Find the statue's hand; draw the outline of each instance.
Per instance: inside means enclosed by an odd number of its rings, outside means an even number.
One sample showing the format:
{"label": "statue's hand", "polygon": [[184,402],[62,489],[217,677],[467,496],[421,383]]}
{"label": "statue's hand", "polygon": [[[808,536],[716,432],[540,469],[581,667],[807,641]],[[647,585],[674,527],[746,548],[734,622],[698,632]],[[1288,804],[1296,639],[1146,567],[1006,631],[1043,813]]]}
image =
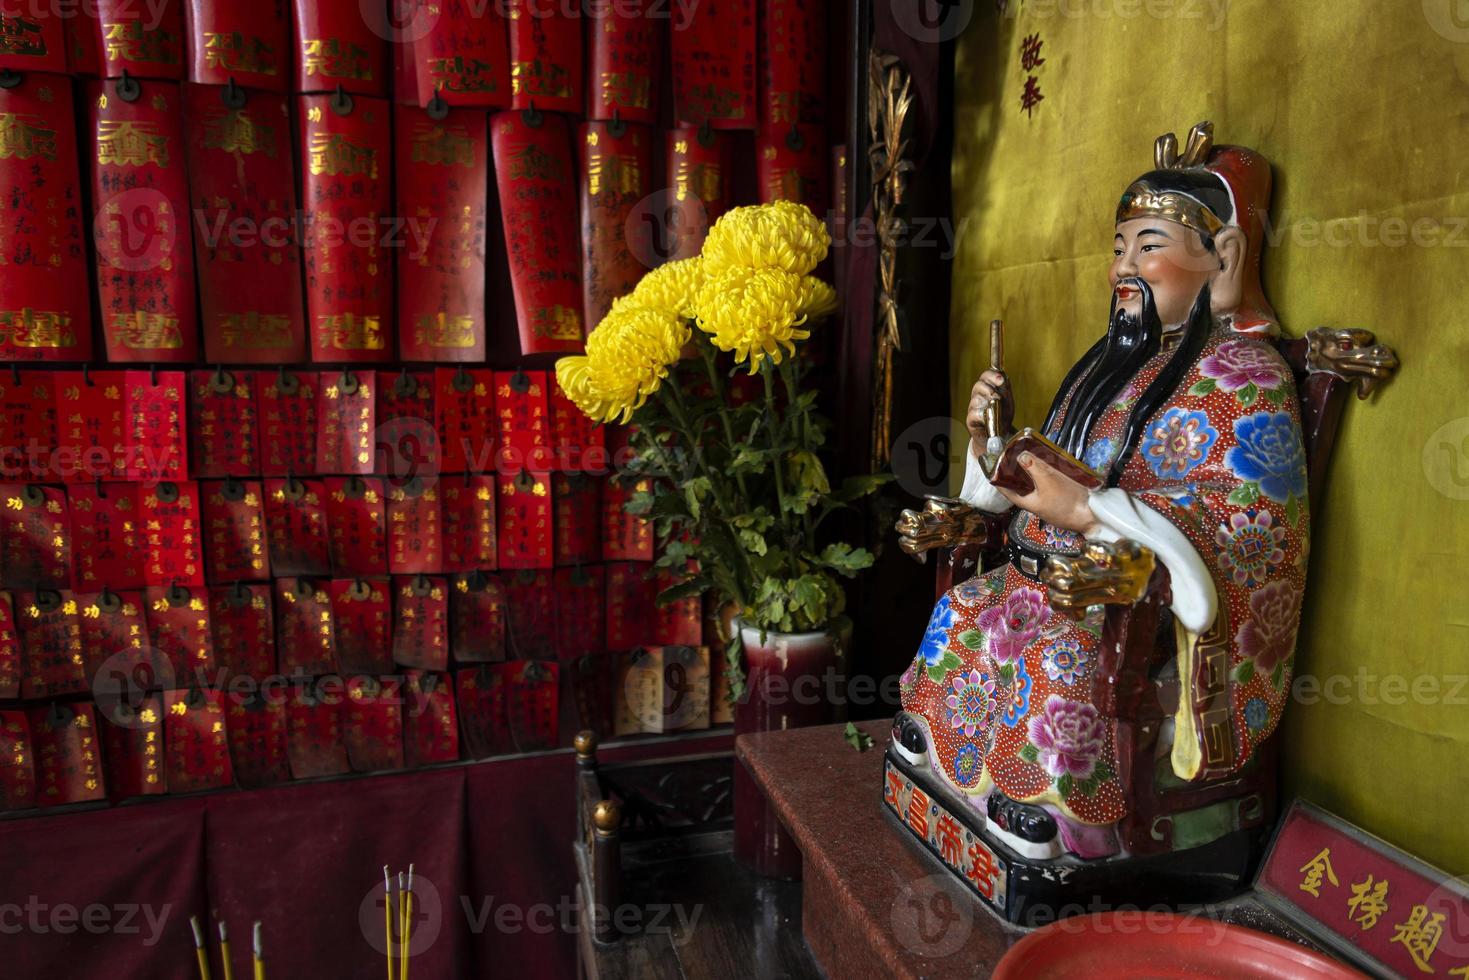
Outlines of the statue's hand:
{"label": "statue's hand", "polygon": [[901,549],[921,562],[926,560],[926,552],[936,547],[953,547],[963,543],[973,542],[983,544],[986,536],[985,513],[960,500],[930,497],[922,510],[904,510],[895,525]]}
{"label": "statue's hand", "polygon": [[1018,461],[1034,482],[1034,490],[1025,496],[1000,486],[999,491],[1013,504],[1039,517],[1048,524],[1090,536],[1099,528],[1099,523],[1090,508],[1088,489],[1065,474],[1030,453],[1022,453]]}
{"label": "statue's hand", "polygon": [[987,413],[992,401],[999,399],[1001,430],[998,435],[1004,439],[1013,431],[1014,406],[1012,393],[1005,373],[991,368],[984,372],[972,388],[971,399],[966,418],[966,424],[971,436],[971,451],[977,458],[984,453],[989,435],[987,419]]}
{"label": "statue's hand", "polygon": [[1134,604],[1144,595],[1155,567],[1155,559],[1152,551],[1129,539],[1114,543],[1090,542],[1081,554],[1075,557],[1056,556],[1050,557],[1040,577],[1048,587],[1052,606],[1075,610],[1098,604]]}

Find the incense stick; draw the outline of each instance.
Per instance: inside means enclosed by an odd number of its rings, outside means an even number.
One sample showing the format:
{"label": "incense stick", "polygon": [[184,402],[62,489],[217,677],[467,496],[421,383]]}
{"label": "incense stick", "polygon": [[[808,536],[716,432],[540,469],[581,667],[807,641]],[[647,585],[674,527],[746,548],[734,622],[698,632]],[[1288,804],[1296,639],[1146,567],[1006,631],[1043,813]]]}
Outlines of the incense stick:
{"label": "incense stick", "polygon": [[402,980],[407,969],[408,947],[408,921],[406,916],[408,896],[404,873],[398,871],[399,911],[399,955],[400,959],[399,974],[399,980]]}
{"label": "incense stick", "polygon": [[211,980],[211,975],[207,950],[205,944],[204,934],[198,916],[192,916],[190,920],[196,951],[198,969],[201,980]]}
{"label": "incense stick", "polygon": [[391,880],[388,867],[384,865],[383,869],[385,885],[384,902],[385,930],[385,952],[387,964],[387,980],[394,980],[393,918],[393,904]]}
{"label": "incense stick", "polygon": [[253,940],[252,944],[253,958],[253,968],[254,980],[265,980],[265,969],[263,959],[262,923],[256,920],[253,924]]}
{"label": "incense stick", "polygon": [[412,919],[414,865],[410,863],[407,881],[407,887],[404,897],[404,933],[402,939],[402,956],[399,980],[407,980],[409,963]]}
{"label": "incense stick", "polygon": [[231,957],[226,922],[220,919],[218,926],[224,980],[233,980]]}

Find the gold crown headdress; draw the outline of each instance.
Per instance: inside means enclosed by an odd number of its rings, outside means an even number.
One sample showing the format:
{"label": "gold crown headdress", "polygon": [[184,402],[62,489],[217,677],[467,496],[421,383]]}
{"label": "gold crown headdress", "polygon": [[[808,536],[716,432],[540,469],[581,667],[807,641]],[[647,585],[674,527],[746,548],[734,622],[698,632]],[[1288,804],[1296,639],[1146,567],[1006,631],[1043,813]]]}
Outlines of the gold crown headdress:
{"label": "gold crown headdress", "polygon": [[[1120,199],[1115,222],[1141,217],[1154,216],[1179,223],[1211,238],[1225,227],[1225,222],[1208,206],[1196,197],[1182,190],[1159,187],[1149,174],[1133,182]],[[1213,149],[1213,122],[1204,121],[1197,124],[1191,129],[1183,154],[1179,155],[1177,137],[1172,133],[1163,134],[1154,142],[1155,173],[1163,171],[1203,170]]]}

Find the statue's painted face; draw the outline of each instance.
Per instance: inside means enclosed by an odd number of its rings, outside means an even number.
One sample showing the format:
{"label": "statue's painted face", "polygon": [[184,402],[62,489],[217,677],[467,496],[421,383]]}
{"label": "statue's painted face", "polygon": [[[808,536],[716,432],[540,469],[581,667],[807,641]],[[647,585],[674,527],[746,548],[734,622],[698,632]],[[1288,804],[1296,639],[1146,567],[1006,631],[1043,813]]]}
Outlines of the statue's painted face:
{"label": "statue's painted face", "polygon": [[1221,269],[1220,256],[1205,247],[1200,233],[1179,223],[1152,216],[1142,216],[1117,223],[1114,241],[1114,260],[1108,273],[1117,301],[1117,308],[1139,317],[1142,311],[1141,291],[1123,281],[1130,278],[1141,278],[1152,288],[1160,322],[1166,327],[1177,326],[1186,320],[1201,290]]}

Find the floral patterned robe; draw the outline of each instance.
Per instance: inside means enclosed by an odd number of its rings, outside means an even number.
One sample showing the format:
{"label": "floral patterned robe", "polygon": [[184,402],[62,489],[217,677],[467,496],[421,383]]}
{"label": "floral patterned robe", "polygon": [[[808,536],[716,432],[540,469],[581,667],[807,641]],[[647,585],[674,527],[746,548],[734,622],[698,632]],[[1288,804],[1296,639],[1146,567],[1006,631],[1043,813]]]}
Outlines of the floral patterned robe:
{"label": "floral patterned robe", "polygon": [[[1228,647],[1230,705],[1238,768],[1277,725],[1287,697],[1309,545],[1306,462],[1300,429],[1299,404],[1290,370],[1268,339],[1220,328],[1213,333],[1173,397],[1147,422],[1118,485],[1137,501],[1162,515],[1187,538],[1207,566],[1219,600],[1215,629]],[[930,762],[946,781],[963,794],[980,795],[996,787],[1016,801],[1054,804],[1064,814],[1086,825],[1112,824],[1127,813],[1126,789],[1119,784],[1115,724],[1090,702],[1091,671],[1096,662],[1104,611],[1095,606],[1080,620],[1051,609],[1046,586],[1007,564],[954,586],[937,604],[916,658],[901,679],[903,707],[926,720],[931,734]],[[1172,354],[1160,351],[1093,427],[1084,461],[1103,472],[1115,456],[1130,407]],[[1010,528],[1035,551],[1073,553],[1085,542],[1020,510]]]}

